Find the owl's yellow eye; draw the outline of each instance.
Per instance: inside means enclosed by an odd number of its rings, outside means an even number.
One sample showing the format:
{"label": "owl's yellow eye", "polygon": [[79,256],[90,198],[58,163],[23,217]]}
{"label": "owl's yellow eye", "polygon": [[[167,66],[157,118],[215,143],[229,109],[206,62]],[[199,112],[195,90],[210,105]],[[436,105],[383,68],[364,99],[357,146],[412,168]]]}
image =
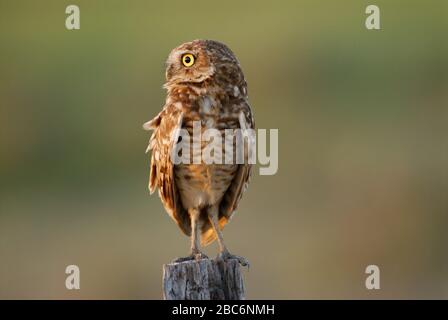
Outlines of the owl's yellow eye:
{"label": "owl's yellow eye", "polygon": [[181,59],[182,63],[185,67],[190,67],[194,64],[195,60],[195,59],[194,55],[190,54],[184,54]]}

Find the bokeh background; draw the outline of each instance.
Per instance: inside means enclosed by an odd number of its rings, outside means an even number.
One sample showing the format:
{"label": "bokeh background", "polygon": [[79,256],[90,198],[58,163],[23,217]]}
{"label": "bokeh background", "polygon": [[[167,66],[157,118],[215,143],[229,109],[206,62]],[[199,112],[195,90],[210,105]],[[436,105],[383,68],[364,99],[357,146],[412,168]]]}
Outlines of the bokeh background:
{"label": "bokeh background", "polygon": [[[165,213],[157,196],[148,194],[148,155],[144,154],[149,136],[140,126],[160,110],[164,101],[164,62],[172,47],[195,38],[217,39],[229,45],[237,55],[248,79],[250,99],[259,128],[279,128],[279,172],[273,176],[260,176],[257,171],[234,219],[224,230],[229,249],[251,260],[251,269],[244,272],[248,298],[276,299],[351,298],[448,298],[448,1],[363,1],[173,1],[166,2],[102,0],[50,1],[0,1],[0,298],[51,299],[161,299],[161,265],[187,253],[189,242]],[[367,31],[364,25],[366,5],[375,4],[381,8],[381,31]],[[65,27],[65,7],[70,4],[80,5],[82,29],[68,32]],[[69,291],[65,288],[65,266],[75,264],[81,268],[81,290]],[[381,290],[365,290],[365,267],[373,263],[381,268]],[[205,251],[213,257],[217,250],[215,243]]]}

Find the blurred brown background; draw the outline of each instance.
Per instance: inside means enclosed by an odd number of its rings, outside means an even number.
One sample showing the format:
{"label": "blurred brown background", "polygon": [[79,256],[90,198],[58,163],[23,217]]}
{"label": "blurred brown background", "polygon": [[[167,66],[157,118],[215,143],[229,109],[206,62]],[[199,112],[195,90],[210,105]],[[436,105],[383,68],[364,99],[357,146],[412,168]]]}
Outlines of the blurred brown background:
{"label": "blurred brown background", "polygon": [[[448,125],[448,5],[447,1],[321,1],[172,1],[158,4],[147,1],[12,1],[0,0],[0,298],[127,299],[161,299],[161,265],[187,253],[189,242],[165,213],[158,197],[147,194],[148,156],[144,154],[149,136],[140,126],[155,115],[164,103],[164,62],[170,50],[182,42],[198,38],[217,39],[229,45],[238,56],[248,79],[250,98],[258,128],[279,128],[279,170],[276,176],[255,176],[235,218],[224,230],[228,246],[233,252],[247,257],[253,266],[245,275],[248,298],[448,298]],[[375,4],[381,8],[381,31],[368,31],[364,26],[366,5]],[[364,269],[371,263],[381,268],[381,291],[366,291]],[[81,268],[81,291],[65,290],[65,266],[75,264]],[[70,4],[80,5],[81,30],[65,30],[65,7]],[[209,255],[216,256],[216,244],[206,250]]]}

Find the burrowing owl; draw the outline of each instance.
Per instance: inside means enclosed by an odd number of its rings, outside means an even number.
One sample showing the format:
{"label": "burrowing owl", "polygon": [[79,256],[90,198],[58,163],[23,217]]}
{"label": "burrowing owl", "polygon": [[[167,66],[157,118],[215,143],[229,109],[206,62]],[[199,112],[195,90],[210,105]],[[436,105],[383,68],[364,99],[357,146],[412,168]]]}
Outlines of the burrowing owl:
{"label": "burrowing owl", "polygon": [[[243,266],[247,264],[246,259],[230,254],[223,241],[222,230],[233,214],[249,181],[252,166],[246,162],[242,164],[206,164],[202,161],[188,164],[174,164],[172,151],[175,143],[179,141],[179,136],[175,134],[176,130],[183,128],[193,137],[193,123],[199,123],[201,131],[211,128],[217,129],[224,140],[225,129],[254,128],[254,121],[248,101],[246,82],[238,60],[227,46],[216,41],[206,40],[196,40],[181,45],[170,52],[166,65],[166,82],[164,86],[167,90],[167,97],[163,109],[155,118],[144,124],[145,130],[153,130],[148,149],[152,150],[150,169],[149,189],[152,194],[157,186],[162,203],[167,212],[185,234],[191,237],[191,253],[188,257],[176,259],[176,261],[207,258],[200,250],[200,239],[202,245],[206,245],[218,238],[220,252],[218,257],[224,259],[237,258]],[[201,143],[201,151],[206,144]]]}

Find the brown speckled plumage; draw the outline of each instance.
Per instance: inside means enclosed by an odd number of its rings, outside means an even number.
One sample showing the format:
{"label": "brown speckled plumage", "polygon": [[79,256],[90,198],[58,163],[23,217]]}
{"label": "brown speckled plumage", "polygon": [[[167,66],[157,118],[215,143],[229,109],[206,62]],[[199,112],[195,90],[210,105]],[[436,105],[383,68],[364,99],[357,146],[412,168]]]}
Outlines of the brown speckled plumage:
{"label": "brown speckled plumage", "polygon": [[[164,207],[185,234],[192,237],[192,254],[189,258],[200,258],[205,256],[199,250],[198,239],[200,235],[203,246],[218,238],[223,258],[236,257],[245,265],[244,258],[230,255],[224,245],[220,231],[231,218],[248,183],[251,172],[251,164],[184,164],[174,165],[171,156],[171,151],[178,138],[172,134],[176,128],[188,129],[189,135],[193,137],[193,121],[200,121],[202,130],[210,128],[218,129],[224,135],[224,129],[237,129],[242,126],[241,121],[246,122],[242,125],[254,129],[254,121],[248,101],[246,81],[238,61],[233,53],[224,44],[209,40],[196,40],[181,45],[173,50],[168,57],[166,69],[166,82],[164,86],[168,91],[165,105],[160,113],[153,119],[144,125],[145,129],[153,130],[148,149],[152,149],[149,188],[152,194],[157,187]],[[181,62],[181,57],[186,54],[192,54],[195,58],[195,64],[186,68]]]}

